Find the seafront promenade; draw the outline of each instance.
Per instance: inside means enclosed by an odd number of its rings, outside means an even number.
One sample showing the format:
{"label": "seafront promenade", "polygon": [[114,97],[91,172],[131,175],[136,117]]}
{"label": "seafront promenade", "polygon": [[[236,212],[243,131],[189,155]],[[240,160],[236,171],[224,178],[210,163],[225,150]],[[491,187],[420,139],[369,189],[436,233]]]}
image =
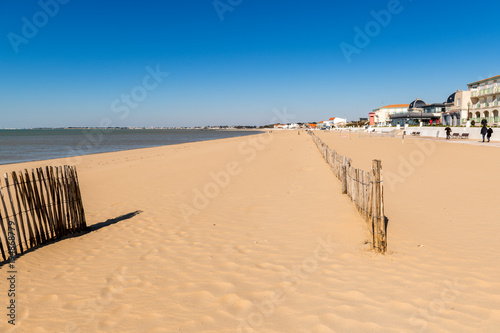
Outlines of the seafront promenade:
{"label": "seafront promenade", "polygon": [[[405,130],[402,126],[399,130],[395,127],[376,127],[370,128],[369,132],[378,133],[383,133],[387,134],[392,133],[397,133],[397,135],[401,135],[403,131],[406,131],[406,136],[414,136],[436,138],[446,138],[445,127],[434,127],[425,126],[421,127],[407,127]],[[459,134],[460,138],[454,138],[454,140],[482,140],[482,136],[480,133],[481,127],[478,126],[474,127],[450,127],[452,131],[451,134]],[[493,127],[493,133],[491,140],[500,142],[500,129]],[[468,135],[467,139],[462,138],[464,133]]]}

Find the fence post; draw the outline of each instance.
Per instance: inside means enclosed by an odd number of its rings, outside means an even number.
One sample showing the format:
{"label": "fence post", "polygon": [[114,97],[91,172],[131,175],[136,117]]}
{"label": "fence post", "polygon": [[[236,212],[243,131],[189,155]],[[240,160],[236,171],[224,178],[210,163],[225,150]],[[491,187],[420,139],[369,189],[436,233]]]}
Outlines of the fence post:
{"label": "fence post", "polygon": [[347,168],[345,163],[343,163],[341,167],[342,168],[341,171],[342,189],[342,194],[347,194]]}
{"label": "fence post", "polygon": [[373,245],[376,252],[385,253],[387,248],[386,236],[385,227],[385,220],[383,202],[383,191],[381,175],[381,160],[372,160],[372,177],[373,187],[372,185],[373,193],[373,202],[372,216],[373,238]]}

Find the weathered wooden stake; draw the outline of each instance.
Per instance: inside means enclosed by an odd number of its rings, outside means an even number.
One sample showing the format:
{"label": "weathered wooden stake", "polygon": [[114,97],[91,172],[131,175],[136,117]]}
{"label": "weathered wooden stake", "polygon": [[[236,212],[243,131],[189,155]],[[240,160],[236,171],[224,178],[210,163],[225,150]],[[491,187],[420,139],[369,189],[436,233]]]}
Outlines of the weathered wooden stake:
{"label": "weathered wooden stake", "polygon": [[384,212],[383,210],[382,193],[381,166],[381,160],[373,160],[372,165],[373,199],[373,226],[374,242],[373,244],[375,251],[382,253],[386,253],[385,219]]}
{"label": "weathered wooden stake", "polygon": [[[2,229],[5,239],[6,246],[6,250],[8,253],[8,240],[4,225],[3,219],[1,213],[0,214],[0,225]],[[6,260],[7,258],[6,253],[4,250],[3,243],[0,236],[0,248],[2,255],[3,260]]]}
{"label": "weathered wooden stake", "polygon": [[[18,236],[18,242],[22,253],[23,249],[20,241],[21,239],[19,232],[19,225],[16,214],[16,210],[15,210],[12,198],[10,191],[9,182],[7,173],[4,174],[4,179],[6,184],[6,188],[11,207],[12,215],[17,232]],[[18,255],[17,248],[15,250],[15,254]],[[7,216],[7,221],[8,219],[8,214],[6,214]]]}
{"label": "weathered wooden stake", "polygon": [[3,195],[3,194],[0,186],[0,197],[4,210],[5,220],[5,226],[2,220],[0,219],[1,226],[4,237],[6,244],[7,248],[7,252],[9,252],[8,249],[8,236],[5,228],[6,225],[7,227],[8,225],[9,220],[8,217],[8,212]]}
{"label": "weathered wooden stake", "polygon": [[[17,179],[17,175],[14,173],[12,173],[14,188],[18,210],[20,212],[22,212],[24,206],[21,206],[21,201],[23,200],[20,192],[19,183]],[[19,214],[20,223],[21,227],[23,230],[24,239],[26,247],[27,248],[31,247],[30,246],[26,237],[26,230],[28,230],[29,234],[29,238],[31,242],[35,239],[34,238],[33,233],[30,226],[29,219],[27,221],[27,229],[26,229],[24,224],[23,215]],[[21,247],[21,240],[19,240]],[[21,250],[22,252],[22,247]]]}

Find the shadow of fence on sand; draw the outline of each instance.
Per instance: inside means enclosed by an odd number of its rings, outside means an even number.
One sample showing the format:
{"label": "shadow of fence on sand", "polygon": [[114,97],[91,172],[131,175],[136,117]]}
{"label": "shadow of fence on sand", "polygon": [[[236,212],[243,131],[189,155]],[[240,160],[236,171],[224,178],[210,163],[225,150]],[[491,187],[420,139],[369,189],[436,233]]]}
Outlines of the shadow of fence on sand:
{"label": "shadow of fence on sand", "polygon": [[135,216],[143,212],[144,211],[139,210],[126,214],[125,214],[115,218],[106,220],[105,222],[101,222],[90,226],[88,228],[88,232],[86,233],[96,231],[100,229],[117,223],[134,217]]}
{"label": "shadow of fence on sand", "polygon": [[[144,212],[140,210],[136,210],[136,211],[129,213],[101,222],[95,224],[87,227],[84,230],[70,234],[65,235],[59,238],[48,241],[37,246],[33,247],[22,253],[15,255],[15,260],[23,256],[36,250],[52,244],[54,244],[67,239],[73,238],[80,237],[101,229],[112,225],[132,218]],[[0,268],[11,261],[8,259],[0,262]]]}

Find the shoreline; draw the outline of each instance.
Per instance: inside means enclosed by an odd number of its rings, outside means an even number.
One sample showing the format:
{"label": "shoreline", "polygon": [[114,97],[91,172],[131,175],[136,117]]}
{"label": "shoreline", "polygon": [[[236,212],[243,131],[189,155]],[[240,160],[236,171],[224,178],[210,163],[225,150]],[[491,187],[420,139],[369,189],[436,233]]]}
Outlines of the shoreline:
{"label": "shoreline", "polygon": [[[257,135],[266,131],[261,131],[257,130],[253,131],[249,130],[220,130],[220,132],[254,132],[256,133],[234,136],[223,138],[219,138],[203,139],[197,140],[178,143],[165,144],[134,148],[113,150],[97,152],[91,152],[82,154],[78,154],[67,156],[62,156],[51,158],[46,158],[29,160],[4,163],[0,161],[0,166],[12,165],[26,163],[39,162],[68,159],[71,160],[78,159],[82,156],[101,154],[133,150],[141,149],[154,148],[181,144],[198,142],[219,140],[228,138],[237,137]],[[88,141],[96,147],[98,147],[102,144],[96,144],[92,142],[87,138]],[[79,131],[82,129],[66,129],[72,131]],[[70,149],[74,151],[73,147],[66,146],[65,148]],[[86,136],[82,133],[82,139]],[[91,150],[96,150],[93,146]],[[46,129],[41,129],[39,130],[43,131]],[[209,130],[214,132],[217,130]],[[110,131],[114,131],[112,128]],[[195,130],[198,131],[203,131],[201,130]]]}

